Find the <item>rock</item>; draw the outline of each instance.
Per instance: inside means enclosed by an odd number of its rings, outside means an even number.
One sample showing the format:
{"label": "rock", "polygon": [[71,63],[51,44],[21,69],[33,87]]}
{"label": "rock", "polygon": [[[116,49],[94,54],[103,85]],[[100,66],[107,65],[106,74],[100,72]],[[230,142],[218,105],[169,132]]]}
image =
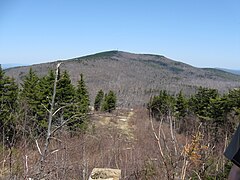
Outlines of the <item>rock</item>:
{"label": "rock", "polygon": [[102,168],[94,168],[92,171],[91,176],[90,174],[89,180],[119,180],[121,176],[121,170],[119,169]]}

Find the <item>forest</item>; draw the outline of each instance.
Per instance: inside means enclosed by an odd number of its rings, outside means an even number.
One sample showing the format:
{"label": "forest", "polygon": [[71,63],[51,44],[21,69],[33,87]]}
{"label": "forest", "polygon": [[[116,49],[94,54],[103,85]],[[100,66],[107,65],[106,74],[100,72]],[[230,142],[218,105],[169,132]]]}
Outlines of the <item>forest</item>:
{"label": "forest", "polygon": [[[159,95],[151,97],[147,103],[147,108],[141,107],[132,110],[117,107],[117,94],[111,90],[104,92],[100,88],[95,97],[94,102],[90,102],[89,93],[83,74],[79,74],[79,79],[76,87],[71,83],[70,76],[67,71],[61,72],[60,63],[58,68],[49,71],[47,75],[39,77],[31,68],[21,84],[17,85],[13,78],[7,77],[0,65],[0,101],[1,105],[0,116],[1,153],[0,160],[1,165],[0,174],[0,179],[25,179],[29,178],[38,179],[87,179],[93,167],[108,167],[122,169],[122,179],[225,179],[231,166],[231,162],[224,158],[223,154],[239,122],[240,104],[240,88],[231,89],[226,93],[219,93],[217,89],[199,87],[196,93],[189,96],[182,91],[174,95],[167,91],[159,89]],[[128,123],[129,132],[121,130],[116,126],[118,122],[117,117],[132,113],[133,114]],[[95,121],[103,117],[110,118],[110,123],[100,126]],[[95,107],[91,109],[90,104]]]}

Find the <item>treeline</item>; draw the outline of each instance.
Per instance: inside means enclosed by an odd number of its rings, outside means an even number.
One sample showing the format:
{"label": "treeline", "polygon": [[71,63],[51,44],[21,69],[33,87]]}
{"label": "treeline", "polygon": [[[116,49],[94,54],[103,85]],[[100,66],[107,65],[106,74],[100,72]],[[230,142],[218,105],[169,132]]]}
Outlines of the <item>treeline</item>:
{"label": "treeline", "polygon": [[159,95],[152,97],[148,104],[148,108],[152,116],[159,120],[167,116],[171,116],[174,117],[175,128],[181,133],[187,133],[191,134],[194,129],[200,123],[206,134],[215,142],[219,142],[226,135],[231,136],[239,122],[240,104],[240,89],[236,88],[231,90],[227,93],[221,94],[215,89],[200,87],[196,93],[190,97],[186,97],[181,90],[178,94],[174,95],[169,94],[166,90],[161,90]]}
{"label": "treeline", "polygon": [[[71,82],[70,77],[67,71],[60,72],[60,69],[57,77],[56,92],[54,104],[52,104],[52,101],[55,77],[55,72],[51,69],[48,74],[40,78],[31,68],[28,73],[24,78],[19,88],[13,79],[6,76],[0,65],[0,103],[1,107],[0,114],[0,132],[6,144],[14,144],[18,138],[24,137],[40,137],[46,135],[48,124],[48,119],[50,110],[53,106],[53,119],[52,123],[53,127],[59,127],[63,125],[67,125],[65,129],[71,132],[75,132],[78,130],[84,130],[87,126],[89,118],[90,104],[89,94],[82,73],[76,87]],[[96,110],[106,111],[110,112],[116,108],[116,103],[117,99],[115,94],[112,90],[105,94],[101,89],[96,97],[94,105]],[[99,98],[99,93],[102,94]]]}

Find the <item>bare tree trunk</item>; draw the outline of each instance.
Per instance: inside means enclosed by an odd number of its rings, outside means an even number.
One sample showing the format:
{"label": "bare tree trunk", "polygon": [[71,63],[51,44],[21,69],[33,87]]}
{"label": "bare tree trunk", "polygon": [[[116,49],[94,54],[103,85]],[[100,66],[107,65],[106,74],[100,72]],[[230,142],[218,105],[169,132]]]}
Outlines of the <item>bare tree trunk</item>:
{"label": "bare tree trunk", "polygon": [[177,156],[178,151],[177,153],[177,151],[176,138],[174,134],[173,127],[173,123],[174,125],[173,119],[171,115],[171,113],[169,113],[168,118],[170,122],[170,131],[172,143],[173,143],[175,156]]}
{"label": "bare tree trunk", "polygon": [[153,133],[158,145],[158,149],[161,157],[163,161],[163,164],[165,168],[167,176],[167,179],[170,180],[171,178],[170,171],[166,157],[164,154],[161,143],[161,133],[162,129],[163,117],[161,117],[161,119],[159,123],[158,132],[158,134],[156,131],[153,124],[153,119],[151,115],[151,114],[150,112],[149,116],[151,124],[151,126]]}
{"label": "bare tree trunk", "polygon": [[53,93],[52,97],[51,108],[49,112],[48,125],[47,137],[46,138],[43,153],[42,151],[41,155],[39,170],[39,174],[41,178],[43,175],[44,166],[44,162],[46,158],[48,147],[50,142],[51,134],[52,121],[53,117],[54,106],[56,94],[57,81],[58,81],[59,68],[61,64],[60,62],[59,64],[57,64],[56,72],[55,77]]}

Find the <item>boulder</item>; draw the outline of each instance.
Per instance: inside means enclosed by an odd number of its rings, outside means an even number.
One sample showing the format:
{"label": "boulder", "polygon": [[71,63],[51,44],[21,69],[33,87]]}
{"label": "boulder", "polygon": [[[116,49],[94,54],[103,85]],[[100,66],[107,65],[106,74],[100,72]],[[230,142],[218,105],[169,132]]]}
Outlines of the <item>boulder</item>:
{"label": "boulder", "polygon": [[119,169],[102,168],[94,168],[92,171],[91,176],[90,174],[89,180],[120,180],[121,174],[121,170]]}

